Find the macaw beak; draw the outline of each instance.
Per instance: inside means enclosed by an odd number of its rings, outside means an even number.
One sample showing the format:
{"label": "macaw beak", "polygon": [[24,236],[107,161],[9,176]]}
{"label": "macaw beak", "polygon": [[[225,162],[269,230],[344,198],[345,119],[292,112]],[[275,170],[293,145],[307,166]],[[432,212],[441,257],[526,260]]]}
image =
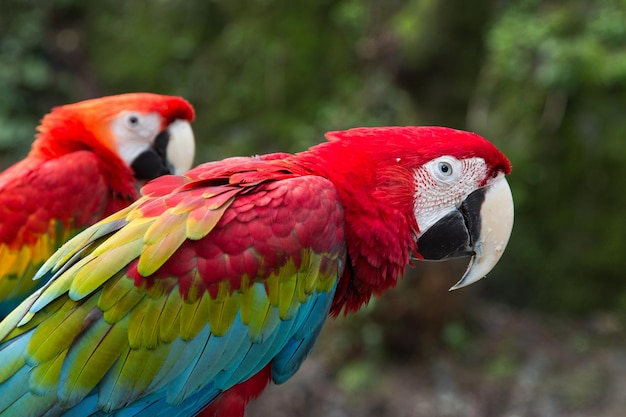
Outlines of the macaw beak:
{"label": "macaw beak", "polygon": [[184,120],[176,120],[168,126],[168,128],[162,131],[155,137],[153,145],[138,155],[132,163],[131,166],[137,180],[147,181],[162,175],[170,174],[179,175],[190,169],[192,165],[195,151],[195,143],[192,129],[188,121]]}
{"label": "macaw beak", "polygon": [[490,184],[475,191],[468,196],[458,209],[454,210],[443,217],[421,235],[417,240],[419,254],[426,260],[441,260],[466,256],[471,256],[468,267],[463,276],[450,290],[460,289],[481,279],[492,270],[502,256],[512,231],[514,216],[513,200],[510,188],[503,173]]}

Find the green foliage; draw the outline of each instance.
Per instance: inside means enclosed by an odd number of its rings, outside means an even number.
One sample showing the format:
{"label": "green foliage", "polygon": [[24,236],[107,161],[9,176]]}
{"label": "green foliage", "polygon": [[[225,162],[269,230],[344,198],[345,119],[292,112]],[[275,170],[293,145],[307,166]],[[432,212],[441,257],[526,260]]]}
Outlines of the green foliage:
{"label": "green foliage", "polygon": [[471,336],[465,324],[459,321],[451,321],[445,325],[442,330],[441,335],[443,342],[447,347],[457,351],[464,351],[471,342]]}
{"label": "green foliage", "polygon": [[[358,44],[367,29],[367,20],[362,19],[368,6],[355,1],[288,2],[284,1],[228,2],[125,2],[109,0],[106,7],[93,15],[91,51],[92,67],[109,91],[126,91],[141,86],[147,90],[183,94],[198,108],[197,132],[209,132],[200,137],[199,160],[206,160],[244,153],[300,150],[320,140],[323,132],[352,126],[397,123],[403,121],[396,114],[411,104],[391,84],[385,74],[365,70],[358,55]],[[161,22],[156,31],[155,22]]]}
{"label": "green foliage", "polygon": [[[48,106],[41,104],[47,100],[31,100],[39,95],[51,97],[59,95],[55,87],[55,74],[44,55],[45,51],[46,26],[48,7],[34,7],[36,2],[26,1],[12,1],[6,0],[1,3],[2,9],[0,16],[0,92],[0,162],[0,166],[6,165],[13,155],[25,155],[32,140],[36,119],[46,111]],[[5,157],[7,162],[3,163]]]}
{"label": "green foliage", "polygon": [[623,160],[626,155],[626,121],[622,116],[626,103],[626,28],[623,24],[626,11],[626,2],[608,1],[587,2],[572,0],[565,2],[524,1],[509,7],[494,24],[487,37],[488,51],[470,113],[472,127],[489,137],[498,138],[500,145],[512,159],[514,172],[511,178],[516,204],[517,221],[512,240],[499,273],[500,279],[488,283],[495,292],[512,302],[568,311],[616,307],[625,296],[626,288],[623,278],[626,267],[625,248],[626,222],[623,212],[626,196],[622,191],[626,170]]}

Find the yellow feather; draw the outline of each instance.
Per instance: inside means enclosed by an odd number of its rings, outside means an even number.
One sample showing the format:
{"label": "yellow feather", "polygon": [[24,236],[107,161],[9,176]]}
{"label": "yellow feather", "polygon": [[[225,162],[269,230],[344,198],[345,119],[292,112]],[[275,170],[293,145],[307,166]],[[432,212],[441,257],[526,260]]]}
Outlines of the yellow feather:
{"label": "yellow feather", "polygon": [[277,274],[273,273],[267,278],[265,282],[267,286],[267,294],[269,299],[269,303],[273,306],[278,306],[279,302],[279,294],[280,278],[280,270]]}
{"label": "yellow feather", "polygon": [[152,349],[156,348],[158,341],[158,321],[162,307],[166,299],[153,299],[145,298],[131,310],[129,320],[129,335],[128,333],[130,347],[133,349],[143,348]]}
{"label": "yellow feather", "polygon": [[181,200],[176,206],[171,208],[170,211],[171,215],[188,214],[192,211],[203,206],[204,204],[204,199],[200,196],[193,196],[189,195]]}
{"label": "yellow feather", "polygon": [[240,312],[241,320],[243,324],[248,325],[250,321],[251,317],[252,311],[251,312],[252,301],[254,297],[254,290],[253,292],[254,285],[244,286],[242,285],[239,292],[241,293],[241,303]]}
{"label": "yellow feather", "polygon": [[331,291],[337,279],[338,275],[338,271],[334,270],[329,270],[324,273],[319,273],[316,288],[317,291],[322,292],[327,292]]}
{"label": "yellow feather", "polygon": [[6,245],[3,244],[4,250],[2,256],[3,256],[2,260],[3,268],[6,268],[6,273],[11,273],[11,275],[16,274],[16,272],[13,272],[14,268],[18,255],[17,251],[11,249]]}
{"label": "yellow feather", "polygon": [[201,297],[205,290],[204,288],[204,284],[200,275],[198,271],[194,270],[191,274],[191,281],[189,285],[189,288],[186,293],[185,302],[190,303],[194,303]]}
{"label": "yellow feather", "polygon": [[[5,277],[9,275],[9,266],[8,262],[3,261],[0,265],[0,276]],[[8,258],[8,252],[9,250],[7,245],[3,243],[0,243],[0,259],[4,259],[3,260]],[[1,281],[0,279],[0,285],[4,280],[3,278]]]}
{"label": "yellow feather", "polygon": [[249,334],[251,338],[257,340],[263,332],[265,330],[266,322],[271,306],[270,301],[262,287],[255,285],[251,287],[251,292],[254,294],[249,305],[250,309],[250,315],[248,325]]}
{"label": "yellow feather", "polygon": [[[135,289],[133,289],[125,293],[123,297],[119,299],[117,303],[112,306],[106,311],[104,313],[104,319],[109,323],[115,323],[121,321],[131,310],[134,307],[139,303],[144,296],[145,296],[143,292]],[[123,276],[121,279],[125,279]]]}
{"label": "yellow feather", "polygon": [[282,320],[286,320],[291,318],[291,316],[295,310],[292,308],[295,300],[297,300],[297,297],[294,297],[296,291],[297,281],[297,274],[291,274],[290,276],[286,276],[283,280],[282,278],[279,289],[279,300],[278,304],[279,310],[279,316]]}
{"label": "yellow feather", "polygon": [[95,300],[89,300],[85,303],[81,305],[74,301],[67,299],[61,308],[41,322],[32,334],[25,352],[29,363],[33,364],[40,364],[50,360],[55,357],[64,350],[68,349],[70,345],[81,331],[86,317],[95,305]]}
{"label": "yellow feather", "polygon": [[219,286],[218,296],[214,299],[211,299],[209,305],[209,322],[212,333],[216,336],[223,336],[230,327],[239,311],[240,301],[240,294],[237,292],[230,293],[230,286],[228,281],[223,281]]}
{"label": "yellow feather", "polygon": [[229,207],[235,199],[233,196],[222,205],[214,209],[208,209],[205,207],[201,207],[196,209],[191,212],[187,220],[186,229],[186,234],[189,239],[194,240],[198,240],[208,235],[214,228],[222,217],[224,213]]}
{"label": "yellow feather", "polygon": [[17,251],[16,250],[15,266],[14,264],[15,271],[19,276],[23,275],[31,259],[31,246],[24,246]]}
{"label": "yellow feather", "polygon": [[106,312],[122,299],[126,294],[135,289],[134,281],[122,273],[118,275],[116,279],[112,278],[106,281],[101,289],[98,301],[98,306],[101,310]]}
{"label": "yellow feather", "polygon": [[0,341],[12,339],[31,330],[48,317],[53,314],[63,306],[67,299],[61,298],[55,300],[47,305],[42,309],[40,314],[35,315],[29,311],[32,301],[36,298],[37,294],[33,294],[17,307],[7,316],[0,322]]}
{"label": "yellow feather", "polygon": [[128,341],[131,349],[137,349],[142,346],[143,336],[143,322],[147,312],[145,307],[146,303],[146,299],[144,298],[129,312],[128,327],[129,330],[128,335]]}
{"label": "yellow feather", "polygon": [[138,272],[144,276],[149,276],[162,266],[176,250],[180,247],[187,237],[185,225],[187,214],[172,215],[166,212],[155,221],[146,232],[144,239],[144,244],[138,265]]}
{"label": "yellow feather", "polygon": [[180,335],[180,313],[183,303],[178,287],[174,287],[167,296],[164,307],[161,313],[159,321],[159,339],[165,343],[170,343],[177,337]]}
{"label": "yellow feather", "polygon": [[169,278],[159,278],[158,280],[154,280],[148,285],[144,285],[143,288],[145,292],[147,297],[155,299],[163,297],[177,285],[178,278],[171,277]]}
{"label": "yellow feather", "polygon": [[143,237],[148,229],[155,220],[151,218],[141,218],[129,223],[103,242],[93,251],[93,255],[100,255],[108,252],[126,244],[137,240],[143,238]]}
{"label": "yellow feather", "polygon": [[70,288],[70,294],[73,299],[80,299],[92,293],[105,282],[121,270],[135,258],[137,253],[141,250],[142,244],[141,240],[138,239],[115,248],[95,258],[90,262],[84,265],[77,273]]}
{"label": "yellow feather", "polygon": [[307,269],[307,273],[304,277],[303,293],[298,295],[301,297],[300,301],[302,302],[310,296],[316,289],[319,277],[319,273],[323,256],[315,254],[310,256],[310,263]]}
{"label": "yellow feather", "polygon": [[193,339],[209,322],[209,310],[210,298],[207,292],[196,302],[192,303],[184,302],[181,307],[180,314],[180,326],[181,338],[186,341]]}

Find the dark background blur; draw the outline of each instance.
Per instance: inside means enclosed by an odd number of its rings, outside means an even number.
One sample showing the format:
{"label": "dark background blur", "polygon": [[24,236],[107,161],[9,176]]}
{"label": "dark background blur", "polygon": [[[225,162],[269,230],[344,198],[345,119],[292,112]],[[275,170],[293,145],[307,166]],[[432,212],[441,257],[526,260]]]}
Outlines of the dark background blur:
{"label": "dark background blur", "polygon": [[134,91],[146,91],[185,96],[196,108],[197,162],[274,151],[299,151],[322,140],[325,131],[361,126],[388,125],[441,125],[475,131],[493,142],[511,158],[514,170],[509,179],[516,204],[516,224],[507,251],[489,278],[454,294],[446,291],[462,274],[464,263],[418,265],[395,290],[358,315],[330,322],[312,358],[293,381],[268,393],[250,409],[249,416],[301,416],[618,416],[626,405],[626,361],[623,331],[626,307],[626,164],[626,0],[503,1],[401,0],[273,0],[155,1],[0,0],[0,167],[4,168],[27,154],[38,120],[53,106],[99,96]]}

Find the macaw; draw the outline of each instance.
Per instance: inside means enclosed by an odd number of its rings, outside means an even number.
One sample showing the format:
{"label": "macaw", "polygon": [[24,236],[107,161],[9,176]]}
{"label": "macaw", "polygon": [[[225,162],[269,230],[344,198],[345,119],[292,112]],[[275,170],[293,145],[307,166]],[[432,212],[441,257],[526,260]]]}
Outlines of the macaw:
{"label": "macaw", "polygon": [[328,141],[300,153],[233,158],[201,165],[180,176],[163,176],[145,185],[140,200],[80,233],[47,260],[36,276],[49,281],[0,322],[0,413],[19,416],[243,416],[247,401],[259,395],[270,381],[279,384],[289,380],[309,353],[327,317],[356,311],[372,298],[395,286],[411,259],[436,260],[461,256],[470,257],[467,271],[453,289],[473,283],[489,272],[502,256],[513,226],[513,200],[505,176],[511,169],[508,159],[488,141],[473,133],[438,127],[385,127],[352,129],[327,134]]}
{"label": "macaw", "polygon": [[44,282],[31,280],[37,269],[61,244],[78,231],[129,205],[139,197],[138,188],[146,181],[167,173],[182,173],[190,168],[194,155],[194,139],[190,124],[194,117],[194,109],[183,98],[144,93],[133,93],[88,100],[55,108],[41,120],[37,136],[27,157],[0,174],[0,319]]}

